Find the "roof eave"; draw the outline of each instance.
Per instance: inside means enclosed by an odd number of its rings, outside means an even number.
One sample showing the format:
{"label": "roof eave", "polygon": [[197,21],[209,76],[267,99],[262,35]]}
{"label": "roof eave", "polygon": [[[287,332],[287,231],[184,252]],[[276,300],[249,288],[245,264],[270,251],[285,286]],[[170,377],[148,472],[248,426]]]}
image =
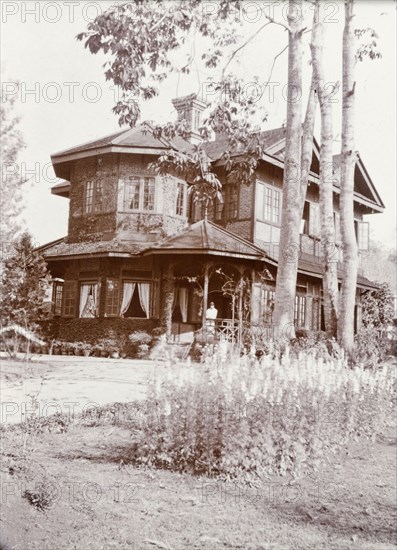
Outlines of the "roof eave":
{"label": "roof eave", "polygon": [[156,255],[169,255],[173,254],[178,255],[186,254],[193,255],[206,255],[226,257],[231,257],[239,259],[244,259],[254,261],[265,261],[266,259],[265,253],[263,256],[251,254],[243,254],[236,252],[222,250],[218,250],[210,248],[193,248],[189,249],[165,248],[151,248],[143,251],[141,254],[143,256],[155,254]]}

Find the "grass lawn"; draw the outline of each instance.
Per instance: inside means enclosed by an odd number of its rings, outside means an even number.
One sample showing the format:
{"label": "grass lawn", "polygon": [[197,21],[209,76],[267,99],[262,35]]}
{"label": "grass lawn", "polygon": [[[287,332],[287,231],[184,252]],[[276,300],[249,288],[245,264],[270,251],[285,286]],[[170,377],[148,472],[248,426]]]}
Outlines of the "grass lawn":
{"label": "grass lawn", "polygon": [[[23,549],[141,549],[159,548],[180,550],[188,548],[207,549],[230,548],[253,549],[369,549],[395,549],[396,535],[395,527],[396,481],[395,475],[396,441],[390,434],[374,442],[355,442],[318,474],[317,479],[304,479],[287,488],[287,479],[280,479],[255,487],[165,471],[138,469],[129,464],[129,450],[133,436],[132,431],[121,426],[104,425],[82,426],[76,423],[66,433],[48,432],[36,435],[28,442],[34,446],[26,461],[21,454],[23,435],[19,427],[8,428],[3,434],[1,471],[2,501],[1,531],[10,548]],[[27,491],[33,494],[36,484],[44,480],[52,487],[54,502],[42,512],[21,495]]]}

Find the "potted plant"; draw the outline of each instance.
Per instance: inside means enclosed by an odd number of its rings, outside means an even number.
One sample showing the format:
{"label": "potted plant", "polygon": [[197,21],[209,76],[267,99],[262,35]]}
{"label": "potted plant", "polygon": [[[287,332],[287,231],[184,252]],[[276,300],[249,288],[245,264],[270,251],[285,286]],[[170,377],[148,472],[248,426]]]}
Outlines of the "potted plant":
{"label": "potted plant", "polygon": [[82,345],[82,350],[83,356],[87,357],[90,356],[90,355],[92,351],[92,347],[90,343],[84,342]]}
{"label": "potted plant", "polygon": [[118,358],[120,357],[119,350],[119,345],[115,337],[111,335],[111,336],[108,337],[102,340],[102,344],[105,351],[106,351],[106,355],[107,357]]}
{"label": "potted plant", "polygon": [[152,336],[146,332],[142,331],[135,331],[128,336],[131,350],[131,355],[138,358],[142,359],[147,357],[150,349],[150,345],[153,340]]}

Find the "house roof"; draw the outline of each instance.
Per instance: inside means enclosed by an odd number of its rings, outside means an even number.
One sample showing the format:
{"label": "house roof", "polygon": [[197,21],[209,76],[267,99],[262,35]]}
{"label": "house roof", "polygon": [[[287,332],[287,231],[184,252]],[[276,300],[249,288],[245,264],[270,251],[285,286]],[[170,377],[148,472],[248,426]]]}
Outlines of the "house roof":
{"label": "house roof", "polygon": [[82,153],[90,153],[110,152],[109,149],[141,149],[166,150],[172,148],[180,150],[189,150],[193,147],[189,142],[176,135],[173,139],[167,139],[163,138],[159,139],[154,137],[152,131],[153,129],[151,123],[145,122],[135,127],[126,129],[115,133],[77,146],[51,155],[52,163],[58,163],[80,157]]}
{"label": "house roof", "polygon": [[141,242],[119,241],[115,239],[104,241],[83,242],[71,243],[66,242],[67,237],[46,244],[37,249],[41,253],[47,261],[56,260],[60,260],[73,257],[104,257],[102,256],[128,257],[138,255],[143,249],[147,247],[148,243]]}
{"label": "house roof", "polygon": [[64,259],[74,257],[91,257],[112,256],[127,257],[140,255],[163,254],[209,254],[219,256],[256,260],[263,261],[266,255],[262,249],[205,219],[195,223],[175,235],[166,238],[158,242],[137,242],[112,240],[102,241],[70,243],[66,242],[66,237],[47,244],[37,249],[41,252],[47,261]]}
{"label": "house roof", "polygon": [[[210,159],[214,161],[220,159],[225,151],[229,149],[229,141],[227,136],[219,136],[216,140],[205,144],[204,148]],[[265,149],[270,148],[285,138],[286,132],[286,128],[284,127],[264,131],[260,133]],[[242,153],[249,149],[249,144],[246,146],[239,146],[234,150],[235,154]]]}
{"label": "house roof", "polygon": [[263,260],[266,255],[264,251],[252,243],[230,232],[208,220],[205,219],[193,224],[176,235],[169,237],[155,245],[148,248],[143,252],[144,255],[151,254],[207,254],[256,260]]}
{"label": "house roof", "polygon": [[[168,150],[192,151],[192,144],[176,135],[171,141],[164,138],[158,139],[153,136],[153,125],[149,122],[145,122],[131,129],[122,130],[108,136],[103,137],[55,154],[51,157],[56,175],[68,179],[70,175],[70,161],[91,156],[108,153],[127,153],[159,155]],[[373,213],[383,211],[384,205],[359,155],[355,175],[355,200],[361,203]],[[260,133],[264,146],[264,153],[263,160],[283,168],[284,162],[286,127],[275,128]],[[222,155],[229,147],[228,136],[218,136],[215,140],[204,144],[204,148],[212,162],[222,162]],[[335,180],[333,189],[336,193],[340,192],[339,178],[340,174],[340,155],[335,155],[333,159]],[[64,197],[69,197],[70,184],[58,184],[51,189],[52,194]],[[231,153],[236,156],[248,150],[250,146],[248,142],[245,146],[237,146]],[[318,167],[319,147],[314,138],[313,148]],[[318,174],[310,171],[309,180],[318,184]]]}

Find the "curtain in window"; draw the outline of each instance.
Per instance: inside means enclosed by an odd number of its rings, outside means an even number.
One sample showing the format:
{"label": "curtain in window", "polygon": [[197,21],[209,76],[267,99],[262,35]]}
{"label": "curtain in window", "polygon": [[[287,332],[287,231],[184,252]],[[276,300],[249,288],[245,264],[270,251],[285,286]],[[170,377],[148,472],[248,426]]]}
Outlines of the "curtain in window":
{"label": "curtain in window", "polygon": [[138,287],[140,304],[142,308],[145,313],[147,318],[149,318],[150,308],[150,284],[148,283],[138,283]]}
{"label": "curtain in window", "polygon": [[120,312],[120,316],[123,316],[127,311],[130,305],[133,295],[135,287],[135,283],[128,282],[123,284],[123,295],[121,307]]}
{"label": "curtain in window", "polygon": [[179,290],[179,304],[181,312],[182,320],[182,322],[186,323],[187,321],[188,300],[188,289],[185,287],[180,287]]}
{"label": "curtain in window", "polygon": [[97,304],[97,299],[98,289],[96,284],[82,284],[80,288],[80,317],[85,318],[92,318],[96,316]]}

